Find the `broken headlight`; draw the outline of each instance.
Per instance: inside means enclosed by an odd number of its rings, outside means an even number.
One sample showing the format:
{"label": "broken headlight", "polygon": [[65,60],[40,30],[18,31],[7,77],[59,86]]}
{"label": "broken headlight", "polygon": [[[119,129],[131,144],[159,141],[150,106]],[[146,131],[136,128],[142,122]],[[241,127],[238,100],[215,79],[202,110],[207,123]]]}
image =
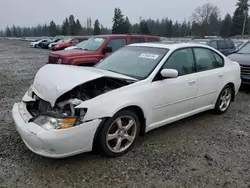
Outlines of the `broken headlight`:
{"label": "broken headlight", "polygon": [[47,130],[58,129],[66,129],[71,128],[75,125],[77,118],[75,117],[71,117],[59,118],[53,117],[42,115],[41,115],[37,117],[33,122],[37,124]]}
{"label": "broken headlight", "polygon": [[76,116],[66,116],[66,114],[65,113],[63,117],[55,115],[55,116],[48,113],[44,113],[34,118],[33,119],[32,121],[36,124],[42,127],[47,130],[57,129],[59,130],[71,128],[82,123],[83,122],[83,118],[85,115],[87,111],[87,109],[86,108],[76,109]]}

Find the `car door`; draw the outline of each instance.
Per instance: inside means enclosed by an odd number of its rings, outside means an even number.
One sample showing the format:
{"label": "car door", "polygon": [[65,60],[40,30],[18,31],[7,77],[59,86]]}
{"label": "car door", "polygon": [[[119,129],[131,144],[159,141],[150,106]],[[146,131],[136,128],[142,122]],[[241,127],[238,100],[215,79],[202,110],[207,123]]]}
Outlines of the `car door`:
{"label": "car door", "polygon": [[155,98],[151,102],[153,101],[152,112],[152,119],[153,123],[164,121],[168,119],[177,117],[178,116],[189,112],[193,110],[195,102],[195,98],[197,94],[197,75],[194,68],[194,59],[192,51],[190,48],[186,48],[173,52],[161,69],[174,69],[178,71],[179,75],[177,78],[163,79],[157,79],[152,82],[152,90],[155,94]]}
{"label": "car door", "polygon": [[203,108],[210,106],[214,104],[220,91],[222,87],[223,81],[223,71],[224,61],[222,57],[214,51],[206,48],[193,48],[196,64],[196,69],[198,76],[198,91],[196,100],[195,105],[195,110]]}
{"label": "car door", "polygon": [[[114,38],[112,39],[108,42],[107,47],[108,47],[112,49],[112,53],[123,47],[127,45],[127,41],[126,38]],[[109,53],[107,54],[106,55],[106,56],[111,54]]]}

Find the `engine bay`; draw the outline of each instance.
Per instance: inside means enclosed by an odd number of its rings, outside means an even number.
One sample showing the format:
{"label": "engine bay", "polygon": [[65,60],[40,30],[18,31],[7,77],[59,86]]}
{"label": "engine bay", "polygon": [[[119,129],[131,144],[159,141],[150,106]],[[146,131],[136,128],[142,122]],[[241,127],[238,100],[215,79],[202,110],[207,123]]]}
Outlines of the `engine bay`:
{"label": "engine bay", "polygon": [[102,77],[85,83],[77,86],[71,90],[67,92],[58,98],[56,102],[54,107],[51,106],[50,103],[44,100],[39,98],[34,92],[33,94],[33,98],[37,99],[35,101],[27,102],[27,110],[34,116],[36,116],[42,113],[49,113],[54,115],[63,117],[68,116],[80,116],[85,112],[80,109],[75,109],[75,106],[79,105],[82,102],[91,99],[108,92],[130,84],[136,82],[134,81],[121,79],[106,77]]}

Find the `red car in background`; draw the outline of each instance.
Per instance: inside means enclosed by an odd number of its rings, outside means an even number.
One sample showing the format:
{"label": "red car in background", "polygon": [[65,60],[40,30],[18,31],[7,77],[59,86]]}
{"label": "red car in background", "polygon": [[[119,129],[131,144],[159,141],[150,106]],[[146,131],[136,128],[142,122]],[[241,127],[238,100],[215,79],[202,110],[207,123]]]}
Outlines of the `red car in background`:
{"label": "red car in background", "polygon": [[81,66],[92,66],[94,65],[115,51],[129,44],[137,43],[152,42],[159,42],[161,41],[160,37],[156,36],[141,35],[121,34],[113,34],[111,35],[97,35],[90,38],[87,41],[80,45],[77,45],[77,49],[71,50],[64,50],[56,52],[50,52],[48,60],[48,64],[65,64]]}
{"label": "red car in background", "polygon": [[70,39],[69,39],[62,43],[56,44],[56,45],[52,47],[52,51],[64,50],[66,48],[72,46],[74,46],[80,42],[85,41],[83,40],[88,40],[89,38],[89,36],[83,36],[81,37],[77,37]]}

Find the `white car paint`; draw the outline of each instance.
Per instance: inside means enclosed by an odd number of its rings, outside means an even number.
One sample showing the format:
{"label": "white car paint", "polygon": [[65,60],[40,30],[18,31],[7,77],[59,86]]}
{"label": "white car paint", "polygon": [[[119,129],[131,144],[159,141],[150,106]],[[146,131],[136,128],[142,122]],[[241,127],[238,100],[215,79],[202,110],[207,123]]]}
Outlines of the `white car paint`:
{"label": "white car paint", "polygon": [[36,42],[30,42],[30,46],[33,47],[34,47],[38,44],[42,42],[45,42],[51,40],[49,39],[42,39]]}
{"label": "white car paint", "polygon": [[[120,78],[134,80],[136,79],[130,77],[115,73],[95,68],[86,67],[82,67],[63,65],[59,65],[47,64],[41,69],[37,73],[33,85],[33,89],[37,95],[41,98],[45,99],[49,102],[54,106],[56,99],[68,91],[81,84],[104,76]],[[60,75],[59,77],[55,76],[56,75]]]}
{"label": "white car paint", "polygon": [[71,46],[64,49],[65,50],[70,50],[77,49],[77,47],[75,46]]}
{"label": "white car paint", "polygon": [[[34,100],[26,93],[21,102],[14,105],[12,112],[17,130],[21,136],[28,148],[39,155],[55,158],[65,157],[92,150],[93,140],[97,129],[103,117],[111,117],[117,112],[125,107],[136,106],[142,109],[146,122],[146,132],[156,128],[192,115],[214,108],[217,99],[223,87],[229,83],[234,84],[235,95],[237,94],[241,84],[240,73],[240,67],[237,62],[233,62],[216,50],[208,46],[197,44],[171,44],[171,45],[151,43],[142,43],[140,44],[133,44],[129,46],[137,46],[159,48],[168,48],[168,52],[149,76],[145,79],[98,96],[92,99],[81,102],[82,103],[74,108],[87,108],[88,110],[84,117],[84,123],[69,129],[63,130],[46,130],[31,122],[28,122],[30,115],[25,106],[25,102]],[[46,65],[38,71],[31,89],[39,96],[53,105],[55,101],[60,95],[78,85],[103,76],[132,79],[129,77],[91,67],[78,67],[58,65]],[[206,71],[193,73],[188,75],[180,76],[176,78],[153,81],[154,77],[159,71],[165,62],[175,50],[189,47],[200,47],[212,50],[224,58],[224,67]]]}

